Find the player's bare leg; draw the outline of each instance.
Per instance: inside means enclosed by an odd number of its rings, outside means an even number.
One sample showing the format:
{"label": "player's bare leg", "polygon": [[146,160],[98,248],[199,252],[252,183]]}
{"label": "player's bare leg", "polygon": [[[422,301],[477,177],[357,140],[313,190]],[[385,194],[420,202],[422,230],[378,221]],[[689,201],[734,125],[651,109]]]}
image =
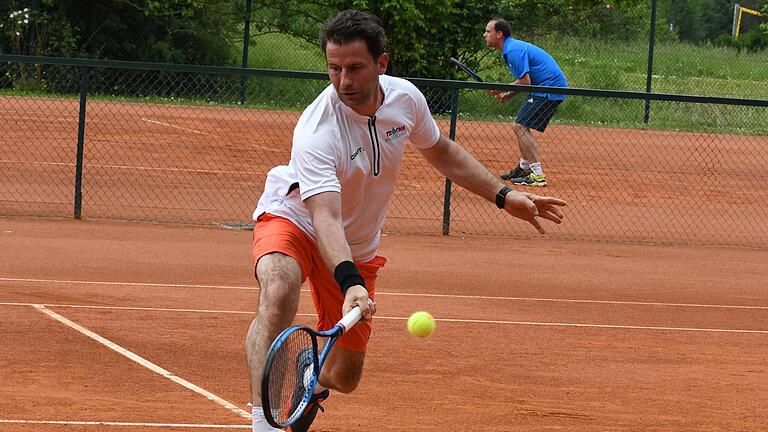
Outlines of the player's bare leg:
{"label": "player's bare leg", "polygon": [[513,131],[515,133],[522,160],[523,158],[531,163],[539,163],[539,149],[537,141],[526,126],[514,122],[513,127]]}
{"label": "player's bare leg", "polygon": [[[319,384],[324,388],[330,388],[338,391],[342,393],[349,393],[355,390],[361,379],[365,354],[365,352],[353,352],[339,346],[335,346],[331,351],[324,365],[319,378]],[[321,388],[315,392],[320,393]]]}
{"label": "player's bare leg", "polygon": [[249,328],[246,339],[246,355],[250,372],[252,401],[253,405],[261,405],[261,383],[264,365],[269,347],[276,336],[284,329],[291,325],[298,308],[301,280],[301,270],[299,264],[292,258],[280,253],[271,253],[260,258],[256,267],[256,274],[261,288],[259,305],[257,314]]}
{"label": "player's bare leg", "polygon": [[511,180],[528,175],[531,171],[530,163],[538,163],[538,147],[535,139],[530,133],[529,128],[517,123],[513,123],[513,131],[515,135],[517,144],[519,149],[520,159],[519,163],[509,171],[501,174],[500,176],[502,180]]}
{"label": "player's bare leg", "polygon": [[511,180],[515,184],[529,186],[547,186],[546,176],[543,171],[539,157],[539,149],[537,141],[531,133],[529,127],[516,123],[512,125],[516,136],[522,159],[529,161],[531,173],[523,177],[519,177]]}

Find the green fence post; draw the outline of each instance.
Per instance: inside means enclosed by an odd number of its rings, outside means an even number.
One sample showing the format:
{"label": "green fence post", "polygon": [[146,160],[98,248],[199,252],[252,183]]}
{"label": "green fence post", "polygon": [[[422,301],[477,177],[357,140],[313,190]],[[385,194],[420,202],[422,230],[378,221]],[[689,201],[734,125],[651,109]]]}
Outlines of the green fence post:
{"label": "green fence post", "polygon": [[74,212],[74,219],[81,219],[82,199],[82,183],[83,165],[84,143],[86,112],[88,84],[87,73],[85,69],[78,69],[79,82],[80,86],[80,95],[79,116],[77,140],[76,166],[75,179]]}
{"label": "green fence post", "polygon": [[[243,46],[242,65],[242,69],[248,68],[249,38],[251,23],[252,0],[247,0],[246,5],[246,10],[244,26]],[[240,103],[241,105],[245,103],[247,92],[247,83],[248,77],[244,74],[241,78],[241,84]]]}
{"label": "green fence post", "polygon": [[28,56],[36,56],[36,48],[35,44],[37,25],[37,21],[39,13],[39,0],[32,0],[31,8],[29,16],[30,16],[30,21],[28,39]]}
{"label": "green fence post", "polygon": [[[649,45],[648,66],[647,72],[646,93],[650,94],[651,92],[653,61],[655,38],[656,15],[657,5],[657,0],[652,0],[652,5],[650,29]],[[645,102],[644,119],[645,124],[649,123],[650,117],[650,98],[646,98]]]}
{"label": "green fence post", "polygon": [[[450,179],[446,178],[444,193],[443,220],[442,229],[442,235],[449,235],[450,225],[450,208],[451,198],[452,182]],[[449,135],[451,140],[455,140],[458,113],[459,93],[458,89],[454,87],[451,93],[451,111],[450,130]]]}

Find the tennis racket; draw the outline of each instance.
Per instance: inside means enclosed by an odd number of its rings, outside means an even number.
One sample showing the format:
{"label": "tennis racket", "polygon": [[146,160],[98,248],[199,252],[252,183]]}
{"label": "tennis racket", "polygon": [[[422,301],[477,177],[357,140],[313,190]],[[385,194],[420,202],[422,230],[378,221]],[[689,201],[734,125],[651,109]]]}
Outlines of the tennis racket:
{"label": "tennis racket", "polygon": [[[330,330],[320,332],[305,326],[292,326],[281,332],[272,343],[268,352],[261,385],[262,405],[265,417],[269,424],[277,428],[285,428],[299,419],[307,406],[317,385],[321,370],[325,361],[336,341],[362,318],[362,313],[359,307],[354,307]],[[320,353],[320,338],[325,339],[325,343]]]}
{"label": "tennis racket", "polygon": [[456,66],[464,72],[474,79],[479,82],[484,82],[484,80],[475,72],[456,58],[451,57],[450,60]]}

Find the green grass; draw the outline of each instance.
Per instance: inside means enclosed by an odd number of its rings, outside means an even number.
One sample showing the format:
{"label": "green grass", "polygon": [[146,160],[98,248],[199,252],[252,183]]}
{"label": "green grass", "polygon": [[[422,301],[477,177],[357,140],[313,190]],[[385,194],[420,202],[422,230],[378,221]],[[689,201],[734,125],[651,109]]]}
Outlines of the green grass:
{"label": "green grass", "polygon": [[[759,99],[768,100],[768,51],[756,53],[737,52],[731,49],[663,41],[655,46],[652,92]],[[765,122],[759,120],[765,109],[666,102],[651,102],[651,125],[644,124],[645,101],[578,97],[569,97],[559,110],[554,122],[564,124],[588,124],[621,127],[636,127],[690,130],[718,130],[730,132],[768,134]],[[547,38],[532,41],[552,54],[566,73],[571,87],[634,91],[644,92],[646,87],[648,41],[625,42],[596,41],[571,38]],[[255,67],[294,70],[324,71],[324,57],[318,46],[286,35],[269,34],[257,37],[250,51],[250,66]],[[523,97],[516,98],[509,104],[503,106],[479,91],[462,91],[460,106],[464,118],[504,121],[512,121]],[[512,76],[495,53],[490,53],[479,71],[488,81],[510,83]],[[276,89],[292,101],[291,107],[299,106],[304,99],[293,95],[299,92],[305,96],[307,91],[299,91],[297,82],[282,83],[276,80],[268,85],[272,91]]]}
{"label": "green grass", "polygon": [[[762,99],[768,99],[768,50],[756,53],[739,52],[731,49],[672,42],[663,42],[655,44],[653,69],[652,92],[667,93]],[[610,89],[634,91],[645,91],[648,62],[648,41],[624,42],[587,41],[570,38],[535,41],[557,59],[567,76],[571,87]],[[506,71],[499,60],[491,68],[497,77],[502,77]]]}
{"label": "green grass", "polygon": [[[252,38],[253,42],[249,49],[249,67],[301,71],[310,71],[325,72],[325,58],[318,44],[313,44],[307,41],[288,35],[276,33],[269,33]],[[242,55],[242,45],[236,47],[238,55]]]}
{"label": "green grass", "polygon": [[[275,33],[269,33],[252,38],[253,42],[249,49],[249,67],[281,70],[325,72],[325,58],[317,44],[312,44],[304,40],[287,35]],[[249,103],[265,108],[297,109],[301,110],[315,98],[330,82],[327,81],[265,78],[249,79]],[[242,55],[242,46],[236,46],[236,52]]]}

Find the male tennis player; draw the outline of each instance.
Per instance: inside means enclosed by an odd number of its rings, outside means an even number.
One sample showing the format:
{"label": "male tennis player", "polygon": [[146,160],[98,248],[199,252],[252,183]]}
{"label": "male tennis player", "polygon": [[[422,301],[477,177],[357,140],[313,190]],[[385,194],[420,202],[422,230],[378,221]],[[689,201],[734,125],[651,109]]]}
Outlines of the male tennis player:
{"label": "male tennis player", "polygon": [[[376,310],[374,299],[376,274],[387,260],[377,254],[384,217],[399,172],[406,142],[413,144],[431,164],[453,181],[493,203],[513,216],[528,222],[544,234],[540,218],[560,223],[565,202],[559,199],[517,192],[506,186],[457,144],[442,135],[428,108],[425,98],[415,86],[405,80],[384,75],[389,57],[384,51],[385,33],[378,18],[365,12],[347,10],[329,20],[321,33],[321,44],[326,56],[330,85],[306,108],[295,127],[291,157],[289,165],[275,167],[268,173],[265,188],[254,213],[253,257],[256,277],[261,287],[259,309],[247,333],[246,346],[254,405],[260,405],[262,373],[269,345],[279,332],[291,325],[297,311],[301,284],[308,278],[318,320],[317,329],[327,330],[355,306],[360,306],[364,319],[339,339],[321,372],[318,389],[301,419],[289,428],[294,432],[308,430],[330,388],[345,393],[353,391],[360,381],[372,317]],[[258,432],[274,430],[265,422],[261,406],[253,407],[253,430]]]}
{"label": "male tennis player", "polygon": [[[567,80],[559,66],[552,56],[542,49],[530,43],[511,38],[511,26],[503,19],[495,18],[487,23],[484,34],[484,38],[488,47],[501,51],[502,58],[516,80],[512,84],[558,87],[567,87]],[[501,175],[502,180],[511,180],[513,184],[542,187],[547,185],[547,179],[541,165],[538,144],[529,129],[534,129],[543,133],[560,103],[567,97],[563,94],[534,93],[530,94],[518,111],[513,128],[520,152],[520,161],[517,167]],[[500,102],[505,103],[515,95],[514,91],[504,92],[489,90],[488,93],[495,96]]]}

